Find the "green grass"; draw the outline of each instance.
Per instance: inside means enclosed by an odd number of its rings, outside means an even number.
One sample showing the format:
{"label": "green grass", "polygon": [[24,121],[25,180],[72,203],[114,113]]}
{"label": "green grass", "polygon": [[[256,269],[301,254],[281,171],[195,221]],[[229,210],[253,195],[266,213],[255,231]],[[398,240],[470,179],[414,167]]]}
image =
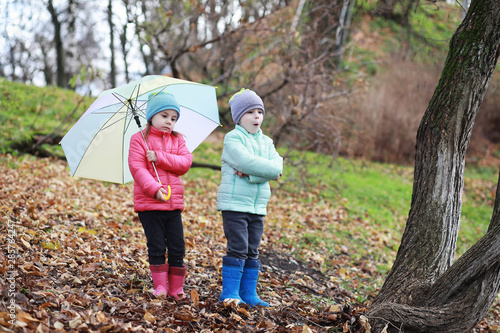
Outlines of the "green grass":
{"label": "green grass", "polygon": [[[382,232],[388,231],[400,238],[409,212],[413,185],[413,167],[362,161],[347,160],[339,158],[332,166],[328,166],[330,157],[307,153],[303,160],[307,164],[308,176],[307,180],[311,187],[320,186],[322,190],[321,195],[325,200],[342,201],[348,211],[349,220],[357,220],[368,219],[373,226]],[[485,233],[490,222],[498,172],[495,168],[480,168],[472,166],[467,166],[465,172],[463,202],[460,233],[457,245],[457,252],[460,256]],[[286,173],[298,173],[286,165],[283,182],[287,182]],[[293,180],[285,185],[288,191],[293,191]],[[361,227],[360,234],[364,233]]]}
{"label": "green grass", "polygon": [[[53,87],[47,87],[43,88],[25,84],[11,82],[4,79],[0,78],[0,126],[2,133],[0,137],[0,153],[9,153],[16,154],[19,152],[12,146],[15,144],[21,145],[25,143],[30,143],[37,134],[41,135],[48,134],[55,131],[55,134],[63,135],[68,128],[74,123],[90,104],[90,100],[83,98],[72,91]],[[74,112],[73,116],[68,119],[67,118]]]}
{"label": "green grass", "polygon": [[443,63],[448,50],[449,42],[462,20],[462,13],[459,6],[443,3],[421,3],[411,13],[408,27],[403,27],[399,21],[402,13],[401,3],[396,3],[394,20],[387,19],[381,16],[373,16],[378,0],[365,0],[357,3],[353,16],[354,26],[359,26],[364,22],[368,24],[368,28],[375,36],[379,36],[382,40],[377,42],[377,47],[371,50],[367,50],[357,47],[355,43],[344,52],[349,58],[343,60],[342,66],[356,71],[362,70],[371,76],[375,71],[373,65],[363,69],[362,64],[366,63],[368,58],[372,63],[381,58],[387,58],[387,54],[395,54],[407,56],[417,62],[427,64]]}

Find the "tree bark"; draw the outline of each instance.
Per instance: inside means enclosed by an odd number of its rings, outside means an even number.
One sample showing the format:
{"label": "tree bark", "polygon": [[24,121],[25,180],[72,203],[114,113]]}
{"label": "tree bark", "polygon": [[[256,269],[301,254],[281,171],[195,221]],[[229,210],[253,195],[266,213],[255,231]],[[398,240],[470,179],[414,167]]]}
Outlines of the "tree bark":
{"label": "tree bark", "polygon": [[113,21],[113,13],[112,0],[108,0],[107,14],[108,24],[110,31],[110,50],[111,54],[110,61],[110,72],[109,77],[110,83],[112,87],[116,87],[116,71],[115,60],[114,37],[114,29],[115,29]]}
{"label": "tree bark", "polygon": [[475,118],[496,65],[500,52],[500,2],[496,0],[476,0],[471,3],[469,12],[451,40],[449,53],[438,85],[421,122],[417,135],[417,140],[412,201],[407,224],[395,262],[379,294],[374,301],[368,315],[375,324],[375,332],[386,326],[394,331],[404,328],[404,332],[469,332],[484,316],[497,295],[500,285],[500,231],[498,193],[495,208],[488,233],[453,265],[462,204],[463,177],[466,151],[468,147]]}
{"label": "tree bark", "polygon": [[129,22],[132,22],[130,10],[129,5],[129,0],[122,0],[122,2],[125,8],[126,12],[126,22],[123,24],[121,33],[120,34],[120,41],[123,59],[125,82],[130,82],[130,78],[128,66],[128,59],[127,61],[128,53],[129,51],[127,47],[128,41],[127,33],[128,27]]}
{"label": "tree bark", "polygon": [[54,40],[56,52],[57,73],[56,78],[56,82],[57,86],[62,87],[66,87],[68,83],[66,79],[65,65],[64,56],[64,49],[62,39],[61,24],[57,13],[53,4],[53,0],[48,0],[47,4],[47,8],[51,16],[51,18],[54,28]]}

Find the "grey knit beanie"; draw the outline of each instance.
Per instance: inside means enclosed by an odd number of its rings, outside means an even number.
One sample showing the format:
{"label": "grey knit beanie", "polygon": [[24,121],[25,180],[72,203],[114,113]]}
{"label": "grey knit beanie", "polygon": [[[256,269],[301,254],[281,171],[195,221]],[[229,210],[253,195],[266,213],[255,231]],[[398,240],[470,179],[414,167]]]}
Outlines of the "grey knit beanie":
{"label": "grey knit beanie", "polygon": [[265,111],[263,102],[261,98],[253,91],[249,89],[242,88],[242,89],[231,97],[229,101],[229,105],[231,110],[233,121],[238,124],[242,116],[247,112],[253,109],[261,109],[265,116]]}

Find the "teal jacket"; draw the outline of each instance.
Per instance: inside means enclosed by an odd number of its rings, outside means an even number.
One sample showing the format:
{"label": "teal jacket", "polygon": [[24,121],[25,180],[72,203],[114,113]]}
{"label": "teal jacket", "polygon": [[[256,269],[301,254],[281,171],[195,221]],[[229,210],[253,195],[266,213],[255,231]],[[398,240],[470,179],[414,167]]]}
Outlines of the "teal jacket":
{"label": "teal jacket", "polygon": [[[265,135],[260,130],[255,134],[248,133],[243,127],[236,125],[235,129],[226,134],[224,141],[224,146],[221,161],[222,162],[221,171],[222,175],[217,197],[217,210],[222,211],[230,211],[243,212],[261,215],[267,215],[267,204],[270,198],[271,193],[269,181],[277,178],[283,170],[283,160],[276,150],[273,143],[272,139]],[[250,176],[241,178],[234,174],[235,170],[239,171]]]}

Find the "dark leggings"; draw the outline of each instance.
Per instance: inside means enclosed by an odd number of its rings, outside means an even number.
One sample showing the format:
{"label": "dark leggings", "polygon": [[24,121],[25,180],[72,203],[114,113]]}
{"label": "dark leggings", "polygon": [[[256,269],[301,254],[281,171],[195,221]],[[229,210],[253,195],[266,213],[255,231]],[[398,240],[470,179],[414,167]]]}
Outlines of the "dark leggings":
{"label": "dark leggings", "polygon": [[166,251],[168,248],[168,264],[173,267],[183,267],[183,259],[185,255],[185,243],[184,239],[182,219],[180,210],[172,211],[151,211],[137,212],[147,239],[149,262],[152,265],[160,265],[165,263],[165,257]]}

